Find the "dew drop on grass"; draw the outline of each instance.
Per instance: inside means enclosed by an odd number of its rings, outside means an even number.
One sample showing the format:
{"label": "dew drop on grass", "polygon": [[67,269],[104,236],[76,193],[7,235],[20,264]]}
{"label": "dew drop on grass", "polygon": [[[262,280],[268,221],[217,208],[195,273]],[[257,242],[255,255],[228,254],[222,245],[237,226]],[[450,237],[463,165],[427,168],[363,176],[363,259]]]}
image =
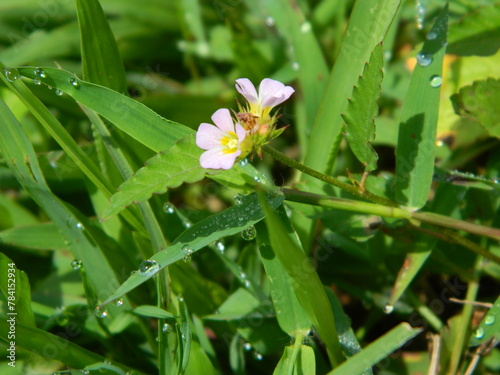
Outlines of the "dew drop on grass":
{"label": "dew drop on grass", "polygon": [[481,339],[484,335],[484,329],[482,327],[478,327],[475,332],[474,335],[477,339]]}
{"label": "dew drop on grass", "polygon": [[240,162],[239,160],[239,163],[241,167],[245,167],[248,163],[248,159],[246,157],[244,160],[243,158]]}
{"label": "dew drop on grass", "polygon": [[94,310],[94,315],[98,318],[104,318],[108,316],[108,314],[105,307],[97,306]]}
{"label": "dew drop on grass", "polygon": [[486,316],[484,320],[485,324],[486,325],[490,325],[494,324],[496,319],[494,315],[489,314],[487,315]]}
{"label": "dew drop on grass", "polygon": [[41,81],[39,78],[34,78],[33,81],[34,84],[37,85],[41,85],[42,82]]}
{"label": "dew drop on grass", "polygon": [[415,15],[417,27],[419,30],[423,29],[426,9],[425,8],[421,1],[422,0],[417,0],[416,9],[416,17]]}
{"label": "dew drop on grass", "polygon": [[77,79],[75,78],[71,78],[70,77],[69,82],[73,87],[78,88],[79,88],[80,85]]}
{"label": "dew drop on grass", "polygon": [[296,71],[296,72],[300,70],[300,64],[297,62],[293,62],[291,65],[291,69],[294,71]]}
{"label": "dew drop on grass", "polygon": [[63,95],[63,91],[59,89],[57,89],[54,91],[57,96],[61,96]]}
{"label": "dew drop on grass", "polygon": [[265,21],[267,26],[271,27],[275,25],[275,21],[273,17],[267,17]]}
{"label": "dew drop on grass", "polygon": [[250,351],[252,349],[252,345],[248,342],[247,342],[243,344],[243,347],[245,351]]}
{"label": "dew drop on grass", "polygon": [[120,307],[122,306],[124,302],[123,298],[117,298],[119,299],[115,300],[115,305],[116,307]]}
{"label": "dew drop on grass", "polygon": [[425,67],[429,66],[432,63],[433,59],[432,55],[421,51],[421,52],[418,53],[416,58],[417,60],[417,62],[420,66]]}
{"label": "dew drop on grass", "polygon": [[166,202],[163,207],[164,212],[168,214],[173,214],[175,211],[174,205],[169,202]]}
{"label": "dew drop on grass", "polygon": [[310,23],[306,21],[307,22],[302,23],[300,27],[300,29],[301,33],[305,34],[309,32],[311,29],[311,25]]}
{"label": "dew drop on grass", "polygon": [[34,72],[35,75],[41,78],[46,78],[46,74],[42,68],[39,68],[37,67]]}
{"label": "dew drop on grass", "polygon": [[20,77],[20,75],[17,69],[15,68],[4,68],[4,74],[6,78],[9,82],[13,82],[19,79]]}
{"label": "dew drop on grass", "polygon": [[431,87],[436,88],[440,87],[441,86],[443,81],[441,76],[437,75],[433,75],[430,80],[430,83]]}
{"label": "dew drop on grass", "polygon": [[251,240],[255,239],[256,235],[257,234],[254,226],[249,226],[248,228],[244,229],[241,233],[242,238],[247,241],[251,241]]}
{"label": "dew drop on grass", "polygon": [[167,333],[171,332],[172,330],[172,326],[167,323],[164,323],[162,327],[162,332]]}
{"label": "dew drop on grass", "polygon": [[387,314],[391,314],[394,310],[394,306],[389,304],[386,304],[384,307],[384,313]]}
{"label": "dew drop on grass", "polygon": [[251,284],[252,283],[248,280],[244,280],[244,283],[243,283],[246,288],[250,288]]}
{"label": "dew drop on grass", "polygon": [[220,252],[223,253],[225,250],[225,246],[223,242],[221,241],[217,241],[215,244],[216,249]]}
{"label": "dew drop on grass", "polygon": [[77,222],[75,226],[76,226],[76,228],[81,230],[84,229],[83,224],[79,222]]}
{"label": "dew drop on grass", "polygon": [[427,34],[426,39],[429,40],[433,40],[437,38],[437,33],[433,31],[431,31]]}
{"label": "dew drop on grass", "polygon": [[260,361],[263,359],[263,355],[260,353],[256,351],[253,352],[253,358],[254,356],[255,360]]}
{"label": "dew drop on grass", "polygon": [[151,276],[157,273],[160,269],[160,268],[157,262],[153,260],[144,260],[146,261],[142,262],[140,266],[138,271],[141,276]]}
{"label": "dew drop on grass", "polygon": [[238,196],[237,194],[234,198],[235,204],[239,205],[240,204],[243,202],[243,198],[242,196],[238,194]]}
{"label": "dew drop on grass", "polygon": [[71,265],[74,270],[78,270],[80,269],[82,265],[82,261],[77,259],[74,259],[71,263]]}

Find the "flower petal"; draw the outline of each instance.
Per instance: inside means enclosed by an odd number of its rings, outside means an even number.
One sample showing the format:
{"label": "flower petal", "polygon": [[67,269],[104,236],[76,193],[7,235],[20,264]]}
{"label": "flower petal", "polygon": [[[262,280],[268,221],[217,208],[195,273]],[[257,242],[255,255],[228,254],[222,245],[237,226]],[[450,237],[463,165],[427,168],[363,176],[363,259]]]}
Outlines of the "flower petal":
{"label": "flower petal", "polygon": [[232,132],[234,132],[234,123],[232,118],[228,109],[224,108],[217,110],[211,117],[215,125],[221,130],[227,133]]}
{"label": "flower petal", "polygon": [[225,136],[224,132],[217,127],[213,125],[206,123],[201,123],[196,134],[196,145],[200,148],[206,150],[216,148],[221,146],[221,138]]}
{"label": "flower petal", "polygon": [[259,100],[259,97],[256,90],[254,86],[250,80],[246,78],[241,78],[236,80],[236,84],[235,86],[238,92],[244,96],[247,100],[250,103],[257,104]]}
{"label": "flower petal", "polygon": [[238,147],[245,138],[247,134],[247,131],[238,123],[236,123],[235,127],[236,133],[238,140]]}
{"label": "flower petal", "polygon": [[273,107],[283,102],[289,98],[293,94],[295,90],[290,86],[286,86],[282,83],[278,81],[267,78],[262,80],[259,87],[259,95],[260,103],[262,107]]}
{"label": "flower petal", "polygon": [[234,164],[236,159],[241,153],[240,149],[233,153],[225,153],[222,148],[213,148],[203,153],[200,158],[200,164],[203,168],[212,169],[230,169]]}

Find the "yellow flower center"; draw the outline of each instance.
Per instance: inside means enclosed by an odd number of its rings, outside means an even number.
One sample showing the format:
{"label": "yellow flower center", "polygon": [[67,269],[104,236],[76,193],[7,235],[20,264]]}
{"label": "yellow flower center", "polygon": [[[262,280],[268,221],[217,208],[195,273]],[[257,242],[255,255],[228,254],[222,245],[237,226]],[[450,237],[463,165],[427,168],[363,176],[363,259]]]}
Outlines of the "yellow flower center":
{"label": "yellow flower center", "polygon": [[223,137],[221,140],[221,145],[225,146],[223,153],[227,154],[236,152],[238,149],[238,140],[237,136],[234,132],[230,132],[229,131],[228,136]]}

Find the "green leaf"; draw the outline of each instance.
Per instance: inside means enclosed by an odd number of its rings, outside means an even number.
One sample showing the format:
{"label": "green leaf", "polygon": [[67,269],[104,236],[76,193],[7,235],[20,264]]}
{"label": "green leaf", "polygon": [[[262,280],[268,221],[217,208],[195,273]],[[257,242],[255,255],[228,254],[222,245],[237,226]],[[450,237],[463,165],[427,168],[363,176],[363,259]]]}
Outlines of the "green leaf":
{"label": "green leaf", "polygon": [[304,252],[291,238],[282,222],[283,218],[279,218],[271,207],[262,199],[262,204],[266,219],[266,224],[269,234],[271,244],[275,254],[283,265],[284,268],[291,278],[295,292],[300,303],[315,327],[320,337],[325,344],[330,361],[333,366],[340,363],[343,359],[335,326],[334,317],[329,301],[319,276]]}
{"label": "green leaf", "polygon": [[160,319],[165,319],[176,318],[176,316],[165,310],[155,306],[149,305],[143,305],[136,307],[133,311],[135,314],[143,316],[155,318]]}
{"label": "green leaf", "polygon": [[500,341],[500,297],[498,297],[495,302],[493,306],[487,311],[484,317],[479,325],[472,334],[469,340],[469,346],[477,346],[482,344],[494,337],[494,340]]}
{"label": "green leaf", "polygon": [[400,323],[400,324],[369,345],[357,354],[347,360],[338,367],[328,373],[328,375],[346,375],[361,374],[368,368],[375,365],[381,360],[387,357],[393,352],[402,346],[422,331],[422,328],[413,328],[407,323]]}
{"label": "green leaf", "polygon": [[497,106],[500,101],[500,80],[489,78],[486,80],[480,81],[476,81],[471,85],[462,87],[459,92],[451,97],[455,112],[459,115],[478,122],[483,126],[490,136],[500,138],[500,108]]}
{"label": "green leaf", "polygon": [[[304,345],[300,345],[299,352],[295,355],[295,346],[286,346],[282,356],[278,364],[273,373],[273,375],[282,375],[286,374],[291,375],[316,375],[316,367],[314,350],[310,346]],[[289,371],[290,368],[293,368],[292,372]]]}
{"label": "green leaf", "polygon": [[328,173],[332,166],[331,159],[325,156],[330,155],[333,161],[336,156],[339,145],[338,140],[344,124],[340,114],[346,111],[349,97],[363,69],[365,63],[377,44],[381,43],[399,8],[402,0],[392,0],[381,2],[377,0],[368,0],[363,2],[357,1],[354,6],[342,46],[330,75],[327,87],[322,98],[320,106],[309,141],[308,151],[305,160],[305,164],[314,169]]}
{"label": "green leaf", "polygon": [[[269,283],[270,292],[279,325],[283,331],[294,337],[299,334],[305,335],[310,331],[312,324],[296,296],[290,275],[287,273],[280,260],[274,253],[272,249],[268,231],[265,224],[261,222],[257,224],[259,250],[261,257]],[[279,207],[278,214],[281,216],[285,215],[283,207]],[[286,229],[290,232],[292,229],[290,226]]]}
{"label": "green leaf", "polygon": [[16,69],[21,75],[32,79],[39,79],[43,84],[48,85],[65,93],[72,97],[78,102],[90,108],[111,122],[120,129],[154,151],[159,152],[168,148],[181,138],[194,133],[192,129],[172,121],[166,120],[144,105],[126,96],[108,88],[84,81],[79,79],[69,72],[60,69],[50,68],[42,68],[45,77],[35,74],[35,67],[24,67]]}
{"label": "green leaf", "polygon": [[395,195],[398,203],[412,209],[419,209],[426,203],[431,187],[432,178],[434,171],[436,134],[439,106],[442,66],[445,50],[448,14],[448,5],[446,5],[438,16],[430,32],[437,36],[433,39],[427,39],[417,57],[418,62],[414,69],[406,95],[403,106],[399,128],[398,144],[396,150],[396,166]]}
{"label": "green leaf", "polygon": [[42,250],[58,250],[67,248],[64,237],[63,237],[55,224],[51,223],[44,223],[35,225],[14,227],[0,232],[0,243],[3,243],[24,248]]}
{"label": "green leaf", "polygon": [[482,7],[466,15],[456,23],[450,23],[447,53],[463,56],[489,56],[495,54],[500,47],[500,10],[498,3]]}
{"label": "green leaf", "polygon": [[154,194],[161,194],[166,192],[167,188],[176,188],[184,182],[192,183],[200,180],[204,178],[207,170],[201,167],[199,160],[200,155],[203,151],[195,145],[195,136],[191,135],[179,141],[168,150],[157,155],[147,161],[145,167],[141,168],[137,173],[127,180],[119,187],[119,191],[111,197],[110,203],[106,209],[102,214],[102,219],[104,220],[118,213],[130,204],[135,203],[143,202],[147,200]]}
{"label": "green leaf", "polygon": [[[262,211],[256,194],[252,194],[242,198],[242,203],[231,207],[219,213],[202,220],[186,230],[167,248],[151,257],[150,260],[156,262],[159,270],[190,255],[217,240],[223,237],[236,234],[260,221],[264,216]],[[115,290],[103,304],[107,304],[132,290],[152,277],[155,274],[149,274],[142,276],[138,271],[129,277],[124,283]],[[271,206],[274,209],[280,205],[284,198],[282,195],[278,194],[269,193],[268,199]]]}
{"label": "green leaf", "polygon": [[[29,280],[25,272],[17,268],[14,262],[2,253],[0,253],[0,268],[2,271],[0,278],[0,303],[1,311],[5,312],[9,318],[14,317],[15,323],[22,323],[28,326],[36,327],[35,320],[31,305],[31,296]],[[11,331],[6,330],[4,333],[5,335]],[[6,342],[16,341],[11,339]]]}
{"label": "green leaf", "polygon": [[377,104],[381,91],[381,84],[383,77],[383,48],[382,44],[378,44],[372,52],[369,62],[366,63],[362,74],[359,78],[358,84],[354,86],[351,99],[349,101],[346,114],[341,114],[346,123],[346,129],[345,136],[352,150],[358,159],[365,167],[365,171],[371,171],[375,169],[378,158],[377,154],[370,143],[375,139],[375,116],[377,116],[379,109]]}
{"label": "green leaf", "polygon": [[80,30],[83,78],[89,81],[112,89],[120,93],[126,93],[127,87],[125,72],[123,64],[112,32],[98,0],[76,0],[78,21]]}
{"label": "green leaf", "polygon": [[[16,338],[15,340],[17,348],[26,350],[33,354],[39,355],[43,357],[57,360],[72,368],[82,368],[100,362],[104,362],[105,358],[86,349],[82,348],[68,340],[64,331],[59,334],[63,337],[49,333],[37,328],[28,326],[17,321],[16,328]],[[7,333],[9,330],[9,324],[6,316],[0,314],[0,338],[8,342]],[[115,365],[126,371],[133,371],[137,374],[137,371],[121,364],[115,363]],[[140,371],[139,374],[144,374]]]}

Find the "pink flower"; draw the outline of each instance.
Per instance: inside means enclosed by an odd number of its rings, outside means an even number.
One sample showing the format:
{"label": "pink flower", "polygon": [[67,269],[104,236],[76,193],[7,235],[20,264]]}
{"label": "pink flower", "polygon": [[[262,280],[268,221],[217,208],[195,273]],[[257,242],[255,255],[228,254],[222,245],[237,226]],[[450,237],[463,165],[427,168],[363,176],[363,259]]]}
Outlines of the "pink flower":
{"label": "pink flower", "polygon": [[235,125],[228,109],[223,108],[216,111],[212,116],[212,120],[216,126],[206,123],[200,124],[196,136],[196,142],[197,146],[206,151],[200,156],[200,163],[203,168],[214,169],[230,169],[234,164],[237,158],[241,153],[241,143],[245,138],[247,134],[243,127],[237,123]]}
{"label": "pink flower", "polygon": [[262,80],[259,86],[259,91],[258,95],[254,85],[246,78],[241,78],[236,80],[236,90],[245,97],[250,104],[252,114],[261,115],[261,111],[268,108],[268,112],[275,106],[284,102],[296,91],[291,86],[286,86],[281,82],[268,78]]}

